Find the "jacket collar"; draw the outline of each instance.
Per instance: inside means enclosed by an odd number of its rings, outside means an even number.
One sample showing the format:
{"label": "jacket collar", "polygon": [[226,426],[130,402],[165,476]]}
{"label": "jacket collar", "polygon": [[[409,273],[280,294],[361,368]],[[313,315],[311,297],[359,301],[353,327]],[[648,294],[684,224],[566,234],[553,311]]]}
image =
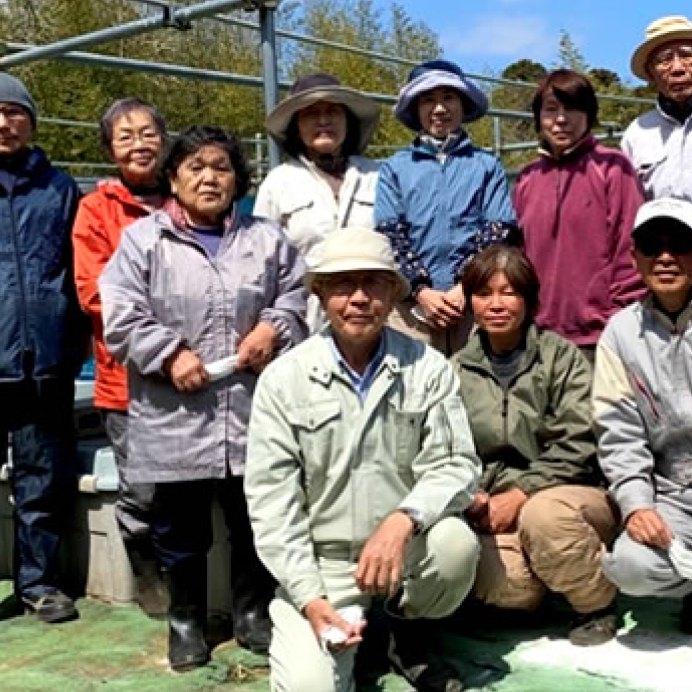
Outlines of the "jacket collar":
{"label": "jacket collar", "polygon": [[[343,379],[347,377],[341,372],[339,365],[332,352],[329,340],[331,336],[331,327],[327,324],[314,337],[320,340],[320,351],[319,356],[310,368],[310,377],[324,386],[328,386],[333,378]],[[398,376],[402,370],[398,359],[391,349],[392,339],[388,337],[388,328],[385,326],[383,334],[385,340],[385,351],[378,372],[386,368],[394,376]]]}
{"label": "jacket collar", "polygon": [[17,184],[23,184],[38,174],[42,170],[49,166],[49,161],[43,150],[39,147],[30,147],[25,150],[16,156],[16,170],[11,171],[16,176]]}
{"label": "jacket collar", "polygon": [[[191,233],[189,223],[182,207],[175,197],[169,197],[165,202],[162,208],[168,215],[176,229],[187,234]],[[237,226],[237,222],[240,215],[236,213],[237,206],[235,201],[227,211],[223,219],[224,236],[230,232]]]}
{"label": "jacket collar", "polygon": [[560,157],[555,156],[550,149],[549,145],[543,140],[539,143],[538,153],[542,156],[550,159],[554,161],[559,162],[574,160],[594,149],[598,142],[592,134],[588,133],[570,148],[564,151]]}
{"label": "jacket collar", "polygon": [[681,333],[688,327],[692,319],[692,297],[688,302],[687,306],[679,313],[675,322],[671,320],[670,316],[659,307],[658,303],[655,299],[653,293],[649,292],[644,298],[642,302],[643,306],[651,312],[655,318],[659,320],[669,331]]}
{"label": "jacket collar", "polygon": [[[417,136],[415,140],[411,143],[411,148],[415,156],[430,158],[436,158],[440,152],[424,142],[420,136]],[[471,147],[471,141],[467,133],[462,129],[460,135],[454,146],[453,144],[449,150],[444,151],[445,156],[452,156],[457,155],[466,149]]]}
{"label": "jacket collar", "polygon": [[[494,376],[491,365],[483,346],[481,332],[477,327],[472,333],[467,344],[458,355],[459,363],[463,366],[482,370]],[[525,350],[515,377],[528,370],[540,356],[538,347],[539,331],[535,323],[531,323],[526,333]]]}

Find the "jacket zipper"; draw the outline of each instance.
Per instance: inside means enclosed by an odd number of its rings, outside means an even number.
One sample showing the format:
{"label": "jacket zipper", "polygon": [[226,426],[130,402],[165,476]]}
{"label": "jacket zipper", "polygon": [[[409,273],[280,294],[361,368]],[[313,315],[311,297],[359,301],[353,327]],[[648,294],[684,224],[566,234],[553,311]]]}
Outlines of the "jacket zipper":
{"label": "jacket zipper", "polygon": [[[21,299],[20,313],[20,317],[22,344],[22,358],[29,349],[29,343],[26,308],[26,296],[23,267],[20,260],[14,205],[14,195],[12,191],[8,197],[10,212],[12,245],[17,273],[17,277]],[[22,376],[23,374],[24,362],[22,362]]]}

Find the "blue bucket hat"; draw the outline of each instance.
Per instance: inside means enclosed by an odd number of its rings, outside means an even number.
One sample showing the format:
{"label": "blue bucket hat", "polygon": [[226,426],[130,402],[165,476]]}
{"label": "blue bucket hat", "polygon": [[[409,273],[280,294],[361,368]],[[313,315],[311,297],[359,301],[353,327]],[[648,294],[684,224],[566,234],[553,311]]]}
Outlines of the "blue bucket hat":
{"label": "blue bucket hat", "polygon": [[413,69],[409,75],[407,83],[401,89],[394,109],[394,113],[398,120],[410,129],[417,132],[421,129],[417,106],[417,98],[423,93],[439,87],[448,87],[454,89],[460,93],[463,105],[463,112],[462,123],[468,123],[480,119],[488,110],[488,100],[484,93],[470,80],[466,76],[459,66],[449,61],[437,59],[425,62]]}

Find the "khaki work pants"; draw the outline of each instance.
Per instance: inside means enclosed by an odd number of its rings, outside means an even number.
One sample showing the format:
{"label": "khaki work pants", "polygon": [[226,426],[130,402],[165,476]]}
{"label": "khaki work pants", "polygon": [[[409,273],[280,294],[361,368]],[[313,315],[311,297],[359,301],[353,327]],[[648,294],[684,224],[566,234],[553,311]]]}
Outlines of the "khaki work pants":
{"label": "khaki work pants", "polygon": [[482,602],[504,608],[532,610],[538,607],[547,590],[564,595],[577,613],[589,613],[608,606],[615,596],[616,588],[604,575],[601,561],[607,547],[615,538],[619,521],[617,511],[604,490],[588,486],[563,485],[537,492],[527,501],[520,514],[517,531],[513,533],[481,536],[481,554],[473,594]]}
{"label": "khaki work pants", "polygon": [[[406,575],[399,605],[406,618],[442,618],[454,612],[469,592],[473,584],[479,552],[477,537],[463,520],[452,516],[440,521],[423,534],[412,539],[406,559]],[[269,653],[271,672],[271,688],[273,692],[354,692],[353,669],[356,647],[337,653],[323,651],[307,620],[280,589],[270,608],[273,630]],[[346,556],[342,559],[332,554],[328,557],[318,557],[320,569],[330,602],[337,608],[358,604],[367,609],[370,604],[370,597],[359,590],[353,577],[357,564]]]}

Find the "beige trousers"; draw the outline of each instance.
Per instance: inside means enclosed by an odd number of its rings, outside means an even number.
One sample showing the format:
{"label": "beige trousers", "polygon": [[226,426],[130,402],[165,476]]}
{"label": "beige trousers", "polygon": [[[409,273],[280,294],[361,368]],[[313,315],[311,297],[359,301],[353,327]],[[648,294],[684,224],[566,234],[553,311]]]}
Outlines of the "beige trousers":
{"label": "beige trousers", "polygon": [[[412,539],[406,559],[406,575],[399,605],[407,618],[441,618],[453,613],[472,588],[479,551],[477,537],[464,521],[458,518],[450,517],[440,521],[423,534]],[[269,655],[271,671],[271,688],[273,692],[354,692],[353,669],[356,647],[338,653],[324,652],[308,622],[280,589],[270,608],[273,630]],[[356,567],[353,560],[319,557],[320,569],[330,602],[337,608],[357,604],[367,608],[370,604],[370,597],[359,590],[353,577]]]}
{"label": "beige trousers", "polygon": [[473,325],[473,318],[471,314],[466,312],[461,322],[445,330],[436,329],[429,326],[414,316],[411,311],[416,305],[413,301],[407,300],[396,305],[390,314],[387,322],[388,326],[412,337],[423,341],[449,358],[464,347],[467,341]]}
{"label": "beige trousers", "polygon": [[527,610],[537,609],[547,590],[563,594],[577,613],[588,613],[606,607],[614,598],[617,589],[603,575],[601,560],[606,548],[615,538],[619,521],[616,509],[605,492],[600,488],[572,485],[563,485],[537,492],[527,501],[520,514],[517,531],[513,533],[481,536],[481,558],[478,566],[474,594],[481,601],[498,607]]}

